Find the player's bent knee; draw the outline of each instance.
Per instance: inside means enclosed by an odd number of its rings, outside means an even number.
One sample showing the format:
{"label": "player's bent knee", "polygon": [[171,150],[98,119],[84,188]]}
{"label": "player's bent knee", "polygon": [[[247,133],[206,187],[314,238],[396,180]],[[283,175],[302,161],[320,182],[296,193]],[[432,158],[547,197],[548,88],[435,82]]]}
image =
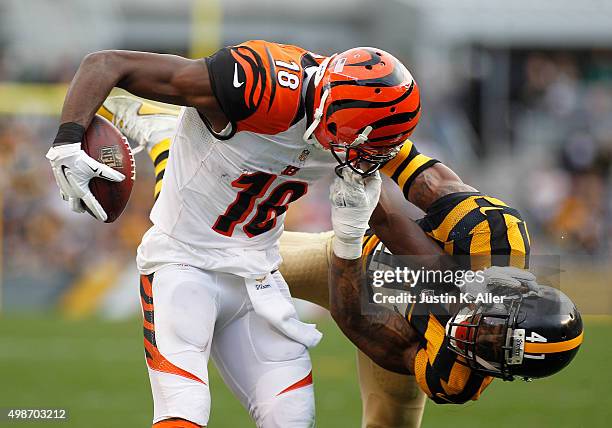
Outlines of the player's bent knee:
{"label": "player's bent knee", "polygon": [[194,377],[190,379],[191,373],[174,370],[167,372],[149,369],[149,373],[154,405],[154,422],[157,423],[173,419],[183,419],[200,426],[206,426],[209,420],[211,400],[209,388],[206,382]]}
{"label": "player's bent knee", "polygon": [[312,371],[310,359],[293,361],[286,364],[275,364],[277,367],[262,374],[252,390],[252,398],[249,402],[248,409],[251,416],[259,428],[283,428],[288,427],[305,428],[314,426],[315,414],[314,393]]}
{"label": "player's bent knee", "polygon": [[314,390],[312,384],[287,391],[280,394],[268,401],[263,403],[259,403],[252,411],[252,416],[255,421],[258,428],[309,428],[314,427],[315,419]]}
{"label": "player's bent knee", "polygon": [[151,297],[149,322],[144,325],[150,329],[145,336],[146,357],[154,404],[154,424],[174,419],[183,419],[199,426],[206,426],[210,412],[210,396],[207,367],[208,355],[216,313],[215,303],[203,281],[197,282],[199,278],[206,279],[201,272],[193,268],[176,265],[172,265],[155,272]]}

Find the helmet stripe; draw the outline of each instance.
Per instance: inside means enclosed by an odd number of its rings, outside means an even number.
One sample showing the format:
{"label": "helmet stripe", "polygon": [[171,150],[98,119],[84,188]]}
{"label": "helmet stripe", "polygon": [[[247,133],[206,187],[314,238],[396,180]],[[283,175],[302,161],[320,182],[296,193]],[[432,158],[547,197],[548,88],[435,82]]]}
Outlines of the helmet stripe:
{"label": "helmet stripe", "polygon": [[328,107],[326,113],[326,118],[328,118],[336,112],[342,110],[352,108],[381,108],[394,106],[410,96],[414,87],[412,83],[408,90],[394,100],[383,102],[376,102],[353,99],[337,100],[332,102]]}
{"label": "helmet stripe", "polygon": [[375,78],[367,79],[339,80],[330,82],[330,87],[333,88],[344,85],[364,86],[369,87],[395,87],[404,84],[408,84],[405,77],[397,67],[392,72],[384,76]]}
{"label": "helmet stripe", "polygon": [[379,55],[373,54],[372,55],[372,51],[368,49],[369,50],[365,50],[371,55],[371,59],[357,63],[352,64],[347,62],[344,66],[346,67],[351,66],[353,67],[358,66],[376,65],[382,61],[382,59]]}
{"label": "helmet stripe", "polygon": [[418,114],[420,110],[420,103],[416,109],[410,112],[401,113],[385,117],[368,125],[363,127],[362,129],[358,131],[358,134],[363,132],[363,131],[367,126],[371,126],[375,130],[387,126],[400,124],[412,121]]}
{"label": "helmet stripe", "polygon": [[408,130],[397,134],[380,137],[367,139],[369,140],[367,141],[371,143],[382,141],[391,140],[396,140],[396,139],[409,136],[416,127],[416,125],[414,125],[414,126],[408,129]]}
{"label": "helmet stripe", "polygon": [[526,342],[525,345],[524,352],[527,353],[539,354],[546,353],[554,353],[563,352],[575,349],[582,343],[583,339],[583,332],[581,332],[580,335],[570,340],[560,342],[544,343],[536,343]]}

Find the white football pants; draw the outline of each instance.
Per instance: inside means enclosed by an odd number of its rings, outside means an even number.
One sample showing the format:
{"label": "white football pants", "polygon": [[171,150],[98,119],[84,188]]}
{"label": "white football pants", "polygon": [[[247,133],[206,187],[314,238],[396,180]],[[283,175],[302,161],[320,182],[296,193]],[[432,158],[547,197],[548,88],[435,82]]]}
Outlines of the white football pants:
{"label": "white football pants", "polygon": [[[211,401],[207,365],[210,353],[225,382],[248,411],[259,428],[298,428],[314,426],[314,398],[310,356],[305,346],[288,338],[253,311],[243,278],[230,274],[200,270],[188,265],[176,264],[163,267],[152,275],[142,275],[141,280],[141,296],[144,317],[145,351],[154,404],[154,423],[171,418],[181,418],[203,426],[208,423]],[[289,290],[280,273],[276,272],[274,277],[286,299],[291,302]]]}

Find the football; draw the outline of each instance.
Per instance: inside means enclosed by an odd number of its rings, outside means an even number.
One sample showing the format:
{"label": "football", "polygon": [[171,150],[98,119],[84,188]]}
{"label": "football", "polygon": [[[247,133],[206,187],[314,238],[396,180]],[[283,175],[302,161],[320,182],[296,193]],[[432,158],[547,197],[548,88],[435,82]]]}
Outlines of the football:
{"label": "football", "polygon": [[[114,222],[121,214],[127,205],[131,194],[135,177],[135,160],[127,139],[106,118],[96,115],[87,129],[82,144],[82,149],[92,158],[122,173],[126,178],[121,182],[114,182],[97,177],[92,179],[89,184],[90,189],[105,211],[108,217],[106,223]],[[93,214],[82,204],[89,213]]]}

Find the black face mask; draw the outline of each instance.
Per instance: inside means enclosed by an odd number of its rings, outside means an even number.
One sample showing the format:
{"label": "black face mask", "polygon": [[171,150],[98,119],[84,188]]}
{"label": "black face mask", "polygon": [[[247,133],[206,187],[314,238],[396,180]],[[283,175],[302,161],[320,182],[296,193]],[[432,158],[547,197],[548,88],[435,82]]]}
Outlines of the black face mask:
{"label": "black face mask", "polygon": [[[347,167],[356,173],[363,177],[367,177],[373,174],[380,169],[383,165],[397,154],[397,150],[394,150],[387,154],[372,154],[358,147],[349,147],[337,144],[331,144],[331,150],[332,154],[337,161],[339,165],[335,167],[335,171],[338,176],[342,178],[342,170]],[[344,159],[340,158],[344,150]]]}
{"label": "black face mask", "polygon": [[447,336],[449,336],[449,349],[463,357],[467,366],[480,373],[508,380],[513,380],[512,368],[509,364],[511,355],[516,351],[517,343],[513,342],[518,339],[508,333],[516,330],[517,318],[522,299],[520,294],[501,307],[485,305],[472,305],[475,307],[468,309],[466,308],[455,315],[449,322],[447,326]]}

